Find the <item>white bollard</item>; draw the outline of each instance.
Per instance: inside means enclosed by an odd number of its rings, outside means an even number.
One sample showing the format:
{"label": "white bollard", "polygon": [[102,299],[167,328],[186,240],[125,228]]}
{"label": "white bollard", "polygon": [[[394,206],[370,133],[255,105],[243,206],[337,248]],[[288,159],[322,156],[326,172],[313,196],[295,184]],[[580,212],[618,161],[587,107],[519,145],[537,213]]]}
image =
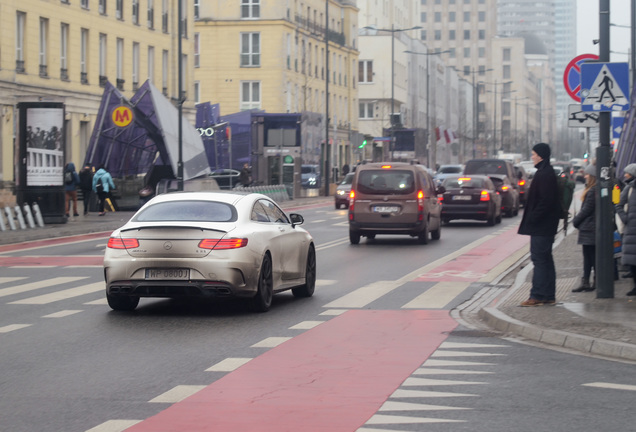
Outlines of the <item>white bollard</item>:
{"label": "white bollard", "polygon": [[13,215],[10,207],[9,206],[5,206],[5,211],[10,228],[10,229],[15,231],[16,230],[16,226],[15,224]]}
{"label": "white bollard", "polygon": [[6,231],[7,228],[5,223],[4,221],[4,217],[1,211],[0,212],[0,231]]}
{"label": "white bollard", "polygon": [[27,203],[23,203],[23,213],[26,215],[26,219],[28,224],[30,228],[35,228],[35,222],[30,208]]}
{"label": "white bollard", "polygon": [[33,203],[32,206],[34,215],[36,220],[39,227],[44,227],[44,223],[42,215],[39,207],[37,203]]}
{"label": "white bollard", "polygon": [[20,229],[24,230],[26,227],[25,220],[23,216],[22,211],[19,205],[16,205],[14,208],[15,214],[19,224]]}

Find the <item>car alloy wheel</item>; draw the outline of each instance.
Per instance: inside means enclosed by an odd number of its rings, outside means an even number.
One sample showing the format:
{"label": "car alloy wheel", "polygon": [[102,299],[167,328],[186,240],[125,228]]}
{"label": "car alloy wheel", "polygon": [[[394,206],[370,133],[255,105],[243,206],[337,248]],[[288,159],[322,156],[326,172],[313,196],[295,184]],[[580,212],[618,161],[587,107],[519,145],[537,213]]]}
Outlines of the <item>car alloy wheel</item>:
{"label": "car alloy wheel", "polygon": [[313,245],[311,245],[308,251],[305,278],[305,284],[299,287],[293,288],[292,292],[295,297],[311,297],[314,293],[315,289],[316,277],[316,255],[315,250]]}
{"label": "car alloy wheel", "polygon": [[273,292],[273,284],[272,263],[270,255],[266,253],[263,260],[259,274],[256,294],[252,299],[251,305],[254,312],[265,312],[269,310],[272,304]]}

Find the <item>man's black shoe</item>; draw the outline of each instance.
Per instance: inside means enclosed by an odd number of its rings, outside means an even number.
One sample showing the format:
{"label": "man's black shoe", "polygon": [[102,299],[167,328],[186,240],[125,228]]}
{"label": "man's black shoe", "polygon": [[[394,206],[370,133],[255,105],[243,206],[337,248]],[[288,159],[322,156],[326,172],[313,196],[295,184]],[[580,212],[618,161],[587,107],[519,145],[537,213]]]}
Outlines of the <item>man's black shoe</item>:
{"label": "man's black shoe", "polygon": [[626,294],[628,296],[636,296],[636,288],[633,289]]}

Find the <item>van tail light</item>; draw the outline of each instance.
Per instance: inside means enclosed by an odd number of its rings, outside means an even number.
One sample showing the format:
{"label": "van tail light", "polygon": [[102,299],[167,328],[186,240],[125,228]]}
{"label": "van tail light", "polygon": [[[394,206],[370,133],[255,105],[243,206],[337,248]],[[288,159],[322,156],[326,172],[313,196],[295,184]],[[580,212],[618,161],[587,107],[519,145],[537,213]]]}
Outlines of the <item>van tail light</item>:
{"label": "van tail light", "polygon": [[523,180],[519,180],[518,184],[520,185],[518,186],[524,186],[525,184],[525,180],[521,179]]}
{"label": "van tail light", "polygon": [[490,195],[488,191],[486,190],[482,190],[480,196],[480,201],[490,201]]}
{"label": "van tail light", "polygon": [[422,190],[420,190],[417,195],[418,209],[418,221],[423,221],[424,211],[424,194]]}
{"label": "van tail light", "polygon": [[349,220],[353,220],[353,213],[355,205],[355,191],[352,189],[349,194]]}
{"label": "van tail light", "polygon": [[113,249],[131,249],[139,247],[139,243],[138,239],[130,238],[110,237],[107,244],[107,247]]}
{"label": "van tail light", "polygon": [[501,189],[504,193],[505,192],[509,190],[509,187],[507,186],[502,186]]}
{"label": "van tail light", "polygon": [[443,203],[444,199],[444,195],[443,194],[439,194],[438,197],[438,201],[441,203]]}
{"label": "van tail light", "polygon": [[236,249],[244,247],[248,244],[248,238],[230,238],[228,239],[205,239],[201,240],[198,246],[199,248],[204,249],[217,250]]}

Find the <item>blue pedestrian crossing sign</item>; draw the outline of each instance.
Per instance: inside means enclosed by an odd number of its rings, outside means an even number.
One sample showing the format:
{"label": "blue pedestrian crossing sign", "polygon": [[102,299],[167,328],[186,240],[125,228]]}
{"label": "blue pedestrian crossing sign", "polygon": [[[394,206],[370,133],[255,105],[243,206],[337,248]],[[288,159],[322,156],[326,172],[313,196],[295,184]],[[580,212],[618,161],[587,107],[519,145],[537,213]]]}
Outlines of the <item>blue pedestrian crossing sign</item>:
{"label": "blue pedestrian crossing sign", "polygon": [[628,63],[594,63],[586,62],[581,65],[581,107],[582,111],[627,111],[629,107],[629,70]]}

